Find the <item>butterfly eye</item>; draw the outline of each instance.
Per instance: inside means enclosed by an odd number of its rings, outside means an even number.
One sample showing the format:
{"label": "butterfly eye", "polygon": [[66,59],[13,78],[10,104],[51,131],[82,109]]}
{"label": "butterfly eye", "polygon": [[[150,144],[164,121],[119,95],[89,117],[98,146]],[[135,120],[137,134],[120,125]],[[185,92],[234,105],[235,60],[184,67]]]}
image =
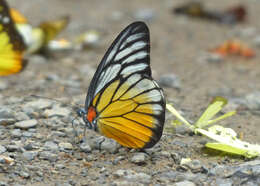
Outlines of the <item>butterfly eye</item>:
{"label": "butterfly eye", "polygon": [[79,117],[83,117],[86,113],[84,109],[81,108],[77,110],[77,114]]}

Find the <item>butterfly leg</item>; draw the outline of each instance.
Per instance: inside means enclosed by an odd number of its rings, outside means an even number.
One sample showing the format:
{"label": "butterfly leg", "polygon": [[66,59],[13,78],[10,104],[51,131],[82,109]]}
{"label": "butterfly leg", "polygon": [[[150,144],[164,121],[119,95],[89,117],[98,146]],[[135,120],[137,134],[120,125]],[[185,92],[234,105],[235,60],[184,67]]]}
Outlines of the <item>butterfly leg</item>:
{"label": "butterfly leg", "polygon": [[86,132],[87,126],[85,124],[83,135],[83,143],[87,142],[86,141]]}
{"label": "butterfly leg", "polygon": [[103,136],[101,139],[97,141],[98,145],[98,149],[101,153],[101,147],[102,143],[106,140],[105,139]]}
{"label": "butterfly leg", "polygon": [[75,117],[72,121],[72,125],[75,138],[76,137],[78,137],[79,136],[74,124],[74,121],[78,118]]}
{"label": "butterfly leg", "polygon": [[74,121],[78,118],[74,118],[72,121],[72,125],[74,134],[74,142],[76,145],[82,142],[82,135],[79,134],[75,126]]}

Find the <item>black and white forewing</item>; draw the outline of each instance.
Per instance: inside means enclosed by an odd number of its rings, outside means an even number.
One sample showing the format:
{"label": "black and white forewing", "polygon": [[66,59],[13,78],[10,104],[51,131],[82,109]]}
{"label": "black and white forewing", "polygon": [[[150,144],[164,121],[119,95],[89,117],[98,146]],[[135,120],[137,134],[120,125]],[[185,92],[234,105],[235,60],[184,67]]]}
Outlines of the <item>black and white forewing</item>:
{"label": "black and white forewing", "polygon": [[85,109],[87,110],[93,98],[102,90],[115,80],[115,79],[124,78],[131,74],[136,73],[151,76],[150,61],[149,52],[150,54],[150,47],[149,30],[145,23],[141,22],[134,22],[128,26],[119,34],[106,53],[97,69],[91,82],[89,87],[85,105]]}

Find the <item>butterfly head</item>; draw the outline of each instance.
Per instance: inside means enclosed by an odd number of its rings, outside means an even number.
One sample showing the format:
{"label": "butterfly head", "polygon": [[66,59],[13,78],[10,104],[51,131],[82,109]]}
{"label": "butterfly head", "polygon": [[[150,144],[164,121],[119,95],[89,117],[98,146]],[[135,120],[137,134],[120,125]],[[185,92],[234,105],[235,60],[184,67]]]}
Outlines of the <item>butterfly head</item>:
{"label": "butterfly head", "polygon": [[96,119],[95,120],[96,116],[96,112],[94,108],[95,107],[90,107],[86,113],[86,110],[82,108],[81,108],[77,110],[77,115],[82,118],[83,118],[83,119],[85,123],[87,128],[92,129],[94,128],[95,132],[97,130]]}

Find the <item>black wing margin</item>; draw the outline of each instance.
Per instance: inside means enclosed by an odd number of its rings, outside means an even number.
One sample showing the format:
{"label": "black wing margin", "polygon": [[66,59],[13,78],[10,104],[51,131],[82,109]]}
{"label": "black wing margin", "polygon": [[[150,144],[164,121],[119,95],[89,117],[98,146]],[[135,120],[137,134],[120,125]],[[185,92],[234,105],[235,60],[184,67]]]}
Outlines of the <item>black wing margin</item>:
{"label": "black wing margin", "polygon": [[116,79],[130,75],[136,73],[148,76],[149,77],[151,76],[150,61],[150,45],[149,30],[144,22],[134,22],[125,28],[117,37],[107,51],[98,67],[90,84],[85,104],[86,111],[91,102],[98,93]]}

